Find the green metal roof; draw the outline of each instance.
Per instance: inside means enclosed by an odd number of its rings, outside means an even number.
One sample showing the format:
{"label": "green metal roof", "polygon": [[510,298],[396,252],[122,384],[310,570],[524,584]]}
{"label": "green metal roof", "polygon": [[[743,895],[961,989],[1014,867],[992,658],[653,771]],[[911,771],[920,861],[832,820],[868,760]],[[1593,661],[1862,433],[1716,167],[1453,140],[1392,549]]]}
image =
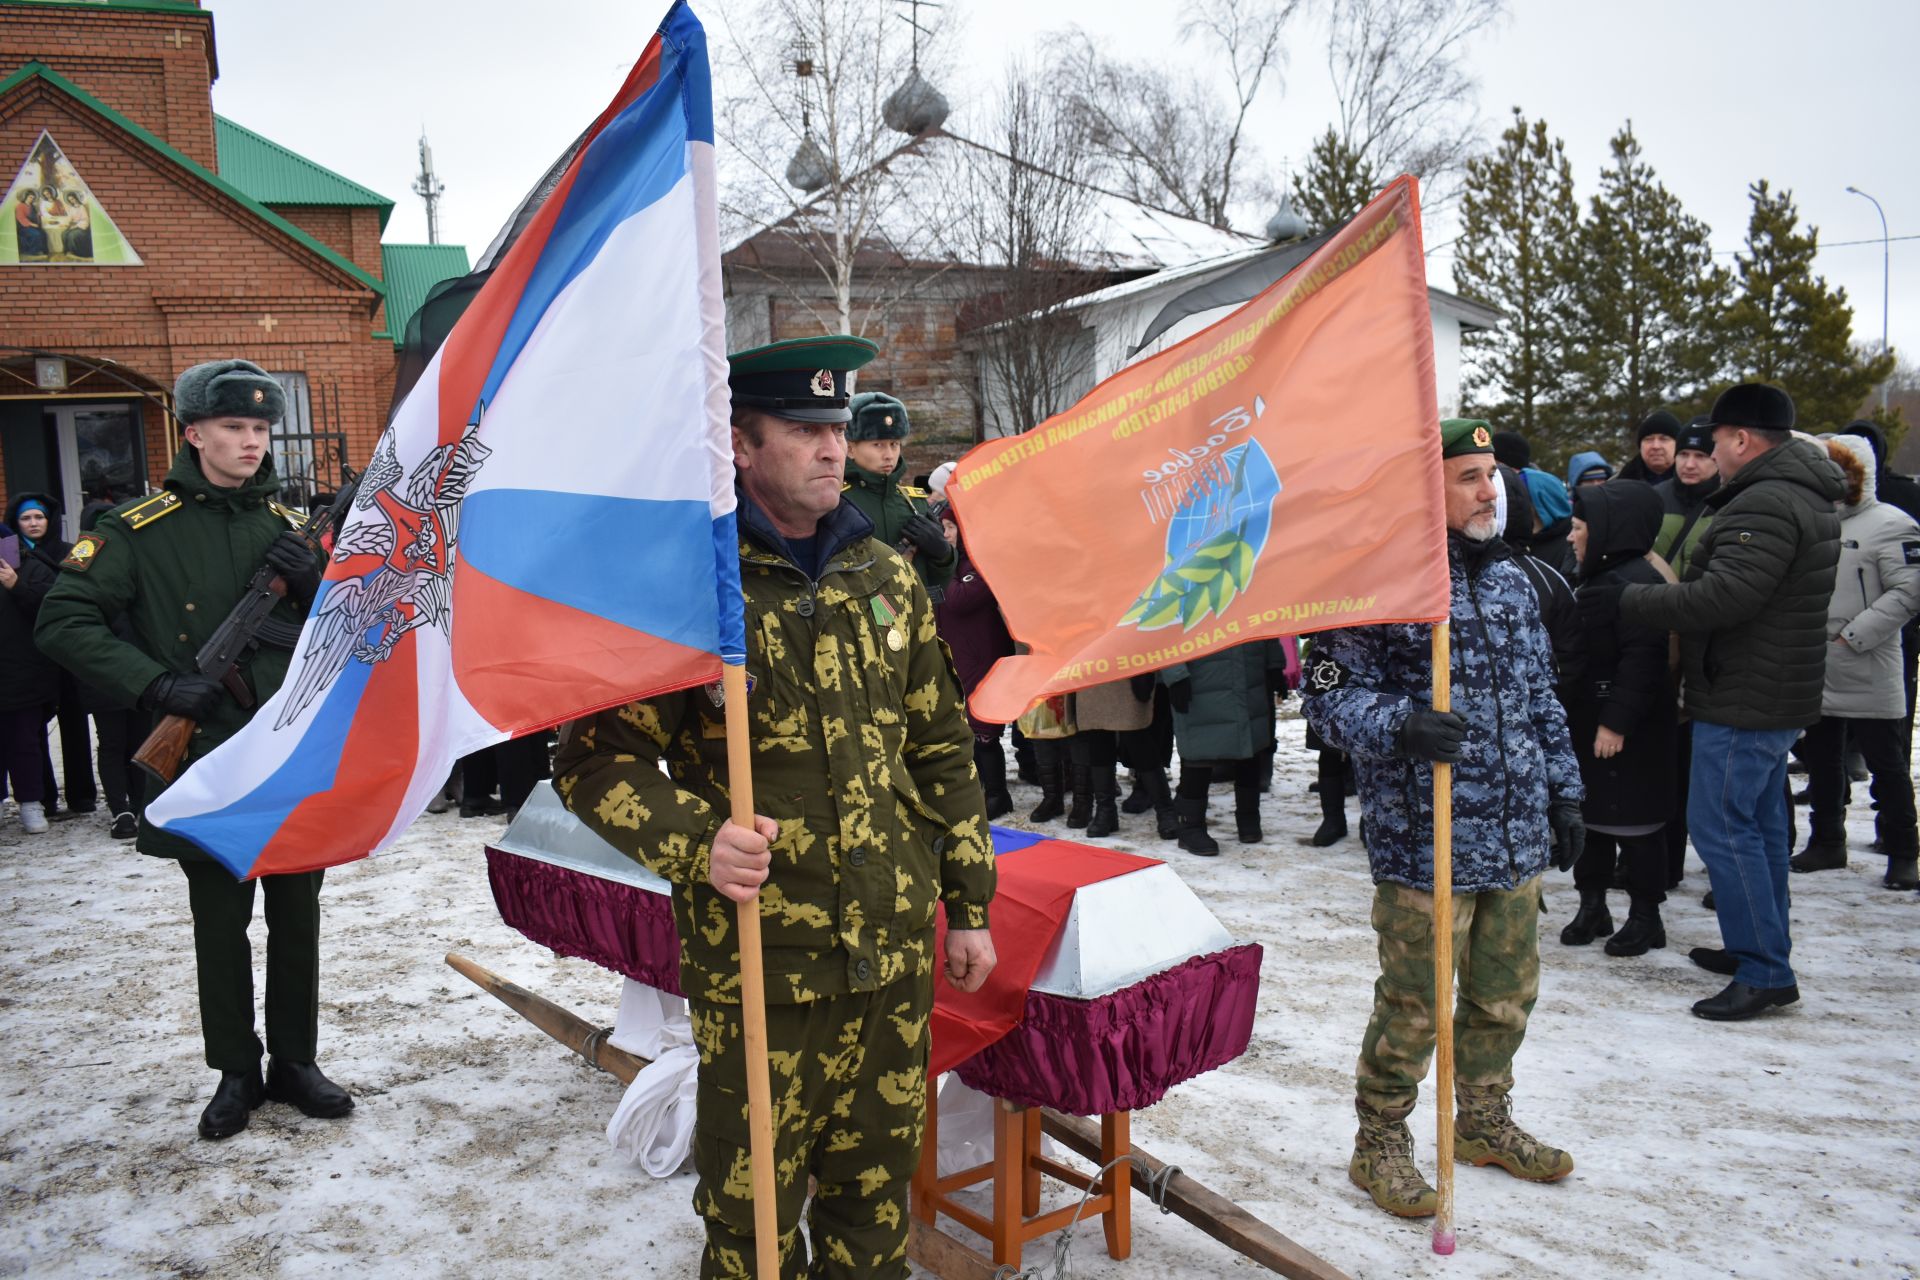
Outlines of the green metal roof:
{"label": "green metal roof", "polygon": [[422,304],[432,287],[445,280],[467,275],[471,268],[465,246],[408,244],[382,244],[383,273],[388,291],[387,326],[397,348],[402,343],[409,320]]}
{"label": "green metal roof", "polygon": [[177,13],[205,13],[194,0],[0,0],[0,4],[25,6],[85,8]]}
{"label": "green metal roof", "polygon": [[373,207],[380,209],[380,224],[383,232],[395,202],[330,170],[226,118],[215,115],[215,138],[220,175],[259,203],[267,205],[315,205]]}
{"label": "green metal roof", "polygon": [[210,171],[157,136],[37,60],[28,62],[0,82],[0,97],[29,80],[37,78],[114,124],[166,159],[214,188],[339,270],[383,297],[386,285],[353,262],[277,214],[232,183]]}

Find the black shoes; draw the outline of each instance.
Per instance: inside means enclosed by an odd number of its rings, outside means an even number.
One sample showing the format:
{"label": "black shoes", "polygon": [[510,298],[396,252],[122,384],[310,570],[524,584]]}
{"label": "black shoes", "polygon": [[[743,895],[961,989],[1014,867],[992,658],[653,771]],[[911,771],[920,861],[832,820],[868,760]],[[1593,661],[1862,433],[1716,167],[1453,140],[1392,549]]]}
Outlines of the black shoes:
{"label": "black shoes", "polygon": [[258,1065],[246,1071],[224,1072],[212,1098],[199,1119],[198,1131],[203,1138],[217,1140],[232,1136],[248,1127],[251,1111],[259,1106],[266,1096],[264,1090]]}
{"label": "black shoes", "polygon": [[115,815],[110,828],[111,838],[123,840],[136,838],[138,831],[138,820],[132,812],[122,812]]}
{"label": "black shoes", "polygon": [[1630,913],[1624,925],[1606,943],[1604,949],[1607,955],[1618,957],[1630,957],[1644,955],[1651,949],[1664,949],[1667,942],[1662,920],[1656,911],[1651,913]]}
{"label": "black shoes", "polygon": [[1309,841],[1312,846],[1322,848],[1329,847],[1347,837],[1349,830],[1345,814],[1326,816]]}
{"label": "black shoes", "polygon": [[1920,887],[1920,862],[1912,855],[1902,857],[1889,855],[1887,869],[1882,883],[1886,888],[1900,890],[1912,890]]}
{"label": "black shoes", "polygon": [[270,1061],[264,1085],[266,1098],[291,1105],[310,1117],[328,1119],[344,1116],[354,1108],[354,1102],[350,1095],[327,1078],[314,1063],[298,1063],[276,1059]]}
{"label": "black shoes", "polygon": [[1692,1010],[1695,1015],[1711,1021],[1738,1021],[1750,1019],[1771,1008],[1795,1003],[1799,997],[1797,985],[1775,988],[1758,988],[1736,981],[1731,982],[1720,994],[1693,1004]]}
{"label": "black shoes", "polygon": [[1694,947],[1689,952],[1689,958],[1695,965],[1715,974],[1731,977],[1737,972],[1738,963],[1736,958],[1723,949],[1700,947]]}
{"label": "black shoes", "polygon": [[1844,839],[1828,840],[1813,838],[1803,851],[1792,856],[1789,861],[1792,872],[1802,873],[1845,868],[1848,863],[1847,849]]}
{"label": "black shoes", "polygon": [[1588,890],[1580,891],[1580,905],[1574,918],[1561,931],[1560,940],[1563,945],[1574,946],[1589,945],[1596,937],[1606,937],[1614,934],[1614,925],[1606,904],[1604,890]]}
{"label": "black shoes", "polygon": [[990,821],[1011,813],[1013,809],[1013,802],[1007,786],[1005,757],[999,741],[983,742],[976,739],[974,747],[974,759],[981,782],[986,803],[986,815]]}
{"label": "black shoes", "polygon": [[1202,856],[1217,856],[1220,847],[1207,830],[1206,796],[1197,797],[1176,797],[1175,804],[1179,826],[1177,838],[1179,847],[1187,852]]}

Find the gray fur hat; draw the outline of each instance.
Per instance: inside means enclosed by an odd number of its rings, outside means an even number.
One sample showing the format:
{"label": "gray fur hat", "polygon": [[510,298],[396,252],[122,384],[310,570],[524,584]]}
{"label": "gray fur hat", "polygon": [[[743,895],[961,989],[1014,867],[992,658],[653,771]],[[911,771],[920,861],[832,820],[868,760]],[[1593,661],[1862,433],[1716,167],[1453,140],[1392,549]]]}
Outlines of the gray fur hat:
{"label": "gray fur hat", "polygon": [[847,440],[852,441],[907,439],[910,429],[908,411],[903,403],[892,396],[879,392],[863,392],[853,396],[850,406],[852,417],[847,433]]}
{"label": "gray fur hat", "polygon": [[263,419],[270,423],[279,423],[285,412],[285,395],[278,381],[257,365],[245,360],[229,359],[194,365],[179,376],[174,389],[174,414],[180,422],[187,425],[209,418],[232,417]]}

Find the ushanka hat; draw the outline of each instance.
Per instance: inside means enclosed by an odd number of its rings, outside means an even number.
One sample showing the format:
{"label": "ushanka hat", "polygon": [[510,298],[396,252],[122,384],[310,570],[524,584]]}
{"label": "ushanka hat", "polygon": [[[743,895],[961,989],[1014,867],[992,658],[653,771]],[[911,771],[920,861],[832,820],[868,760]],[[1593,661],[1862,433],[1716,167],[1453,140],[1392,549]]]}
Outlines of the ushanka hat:
{"label": "ushanka hat", "polygon": [[881,440],[905,440],[909,434],[910,427],[907,407],[896,398],[881,392],[867,392],[853,395],[850,406],[852,416],[846,437],[851,442]]}
{"label": "ushanka hat", "polygon": [[194,365],[179,376],[174,389],[174,415],[181,423],[188,425],[210,418],[233,417],[264,420],[271,424],[279,422],[285,413],[285,395],[278,381],[258,365],[245,360],[229,359]]}
{"label": "ushanka hat", "polygon": [[1471,454],[1491,454],[1495,452],[1492,431],[1488,422],[1476,419],[1446,419],[1440,423],[1444,459]]}
{"label": "ushanka hat", "polygon": [[879,354],[876,344],[864,338],[839,334],[783,340],[729,355],[729,382],[734,406],[758,409],[795,422],[846,423],[852,419],[850,408],[855,372]]}
{"label": "ushanka hat", "polygon": [[1795,422],[1795,408],[1791,397],[1782,389],[1767,384],[1743,383],[1728,389],[1716,399],[1709,416],[1714,427],[1743,428],[1773,433],[1791,432]]}

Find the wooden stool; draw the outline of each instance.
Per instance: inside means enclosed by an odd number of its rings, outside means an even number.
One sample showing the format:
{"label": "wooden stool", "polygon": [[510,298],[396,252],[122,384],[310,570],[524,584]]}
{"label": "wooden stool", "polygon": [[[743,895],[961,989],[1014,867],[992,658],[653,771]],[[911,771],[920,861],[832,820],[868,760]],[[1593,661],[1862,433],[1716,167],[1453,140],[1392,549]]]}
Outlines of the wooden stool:
{"label": "wooden stool", "polygon": [[[938,1175],[938,1132],[937,1099],[929,1081],[929,1100],[921,1161],[913,1179],[911,1201],[913,1216],[932,1226],[941,1212],[990,1241],[992,1263],[1020,1267],[1024,1242],[1067,1226],[1079,1211],[1079,1221],[1102,1220],[1109,1257],[1127,1259],[1131,1249],[1131,1164],[1123,1160],[1095,1180],[1041,1154],[1041,1110],[995,1099],[994,1154],[992,1161],[943,1178]],[[1129,1112],[1101,1115],[1100,1163],[1104,1165],[1131,1151]],[[1077,1203],[1040,1215],[1042,1174],[1081,1191],[1093,1190],[1082,1211]],[[991,1217],[986,1217],[954,1201],[952,1192],[991,1181]]]}

